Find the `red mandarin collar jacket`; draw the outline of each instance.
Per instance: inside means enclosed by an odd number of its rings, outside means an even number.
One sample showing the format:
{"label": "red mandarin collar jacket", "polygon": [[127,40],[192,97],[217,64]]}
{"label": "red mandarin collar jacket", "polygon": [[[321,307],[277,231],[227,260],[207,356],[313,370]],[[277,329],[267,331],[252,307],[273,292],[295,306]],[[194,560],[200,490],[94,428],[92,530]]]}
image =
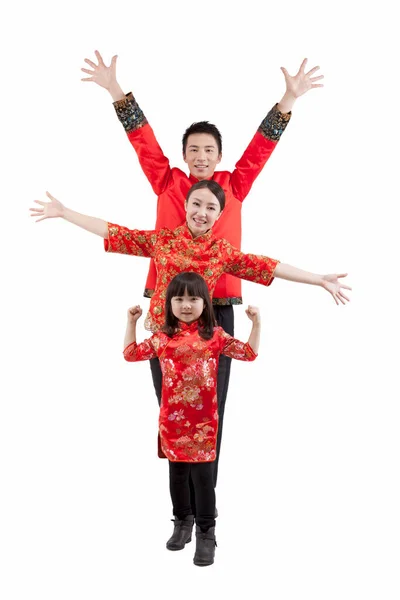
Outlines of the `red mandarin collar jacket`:
{"label": "red mandarin collar jacket", "polygon": [[[155,193],[158,197],[157,208],[156,230],[167,228],[173,230],[185,222],[184,200],[190,187],[199,180],[177,168],[171,168],[168,159],[163,153],[147,120],[131,92],[124,99],[114,103],[116,113],[126,132],[129,140],[136,152],[141,166]],[[279,111],[276,104],[264,119],[243,155],[236,164],[234,172],[216,171],[212,178],[224,189],[226,196],[226,205],[221,217],[214,226],[213,231],[216,238],[223,238],[239,250],[241,246],[241,207],[254,182],[273,152],[291,117],[291,113],[284,114]],[[241,281],[226,272],[220,278],[216,285],[213,300],[214,304],[241,304]],[[157,276],[154,260],[151,260],[144,296],[151,297],[155,289]]]}
{"label": "red mandarin collar jacket", "polygon": [[165,324],[165,307],[166,289],[174,276],[182,272],[189,271],[198,273],[205,279],[212,298],[218,280],[223,273],[267,286],[273,281],[273,273],[279,261],[267,257],[243,253],[224,239],[217,239],[211,229],[203,235],[194,238],[186,224],[173,230],[167,229],[148,231],[132,230],[109,223],[108,228],[108,239],[104,239],[104,247],[107,252],[111,252],[152,258],[156,266],[157,278],[155,284],[155,289],[150,301],[149,311],[145,323],[146,330],[156,331]]}

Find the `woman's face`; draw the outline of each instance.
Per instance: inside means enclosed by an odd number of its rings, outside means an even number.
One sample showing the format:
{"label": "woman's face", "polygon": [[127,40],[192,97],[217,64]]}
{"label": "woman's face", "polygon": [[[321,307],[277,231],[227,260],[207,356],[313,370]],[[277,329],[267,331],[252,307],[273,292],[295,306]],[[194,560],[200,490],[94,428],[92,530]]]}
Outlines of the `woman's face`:
{"label": "woman's face", "polygon": [[186,203],[186,220],[189,228],[194,237],[202,235],[212,228],[214,224],[218,219],[221,213],[220,205],[218,200],[208,188],[204,188],[193,191]]}
{"label": "woman's face", "polygon": [[173,296],[171,300],[171,307],[173,315],[180,321],[187,323],[190,323],[200,318],[204,308],[204,302],[203,298],[189,295],[186,288],[183,296]]}

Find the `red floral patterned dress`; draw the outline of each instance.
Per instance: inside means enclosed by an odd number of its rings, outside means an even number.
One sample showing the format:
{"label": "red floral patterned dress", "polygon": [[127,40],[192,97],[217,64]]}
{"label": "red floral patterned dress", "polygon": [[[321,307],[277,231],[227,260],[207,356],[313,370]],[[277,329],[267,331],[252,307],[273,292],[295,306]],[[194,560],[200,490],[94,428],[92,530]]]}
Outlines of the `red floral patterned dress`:
{"label": "red floral patterned dress", "polygon": [[151,299],[149,311],[145,323],[146,330],[156,331],[162,327],[165,321],[164,308],[167,286],[175,275],[187,271],[196,272],[204,278],[208,286],[211,298],[218,280],[222,273],[227,273],[243,279],[269,286],[273,280],[273,273],[279,261],[263,256],[243,253],[224,239],[217,239],[210,230],[203,235],[194,238],[186,224],[174,230],[164,229],[157,231],[148,231],[132,230],[109,223],[108,228],[108,239],[104,240],[105,251],[153,258],[157,269],[157,278],[154,293]]}
{"label": "red floral patterned dress", "polygon": [[213,336],[209,341],[199,337],[197,321],[191,324],[179,323],[180,329],[172,338],[161,332],[155,333],[152,337],[139,344],[133,342],[124,351],[125,360],[134,362],[159,357],[162,374],[162,395],[159,420],[159,430],[162,451],[171,462],[210,462],[215,460],[218,423],[217,393],[216,392],[219,355],[223,354],[232,358],[245,361],[253,361],[257,356],[248,343],[241,342],[230,336],[220,327],[215,327]]}

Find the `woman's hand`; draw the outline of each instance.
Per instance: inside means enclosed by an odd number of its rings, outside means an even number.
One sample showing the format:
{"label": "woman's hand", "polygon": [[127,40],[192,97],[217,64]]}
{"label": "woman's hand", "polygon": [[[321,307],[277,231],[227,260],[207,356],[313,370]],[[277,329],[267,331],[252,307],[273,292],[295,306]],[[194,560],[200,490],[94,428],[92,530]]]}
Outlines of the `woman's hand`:
{"label": "woman's hand", "polygon": [[351,290],[352,288],[341,283],[339,279],[347,276],[347,272],[346,274],[331,274],[322,276],[322,281],[321,286],[329,292],[333,297],[337,305],[341,302],[342,304],[346,304],[346,300],[348,303],[350,300],[342,291],[342,289]]}
{"label": "woman's hand", "polygon": [[128,309],[128,321],[131,323],[136,323],[139,318],[140,318],[142,314],[142,311],[141,306],[137,305]]}
{"label": "woman's hand", "polygon": [[50,200],[50,202],[45,202],[38,200],[33,200],[42,207],[30,208],[31,213],[31,217],[40,217],[36,222],[49,218],[58,218],[63,217],[65,208],[63,204],[55,198],[47,191],[46,194]]}

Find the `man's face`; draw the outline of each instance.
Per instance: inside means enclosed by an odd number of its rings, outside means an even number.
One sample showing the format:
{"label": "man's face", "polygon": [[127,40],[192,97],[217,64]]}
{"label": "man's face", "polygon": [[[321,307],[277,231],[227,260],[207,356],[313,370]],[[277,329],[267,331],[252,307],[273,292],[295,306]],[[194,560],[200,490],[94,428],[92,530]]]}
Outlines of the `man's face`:
{"label": "man's face", "polygon": [[202,189],[199,189],[191,193],[186,204],[186,216],[187,224],[194,238],[195,237],[202,235],[212,228],[214,224],[219,217],[221,213],[220,205],[217,199],[211,191],[206,188]]}
{"label": "man's face", "polygon": [[211,178],[215,172],[216,165],[220,163],[222,155],[218,153],[218,146],[216,141],[212,135],[203,133],[189,135],[187,142],[186,149],[183,156],[184,160],[188,165],[191,175],[200,180]]}

